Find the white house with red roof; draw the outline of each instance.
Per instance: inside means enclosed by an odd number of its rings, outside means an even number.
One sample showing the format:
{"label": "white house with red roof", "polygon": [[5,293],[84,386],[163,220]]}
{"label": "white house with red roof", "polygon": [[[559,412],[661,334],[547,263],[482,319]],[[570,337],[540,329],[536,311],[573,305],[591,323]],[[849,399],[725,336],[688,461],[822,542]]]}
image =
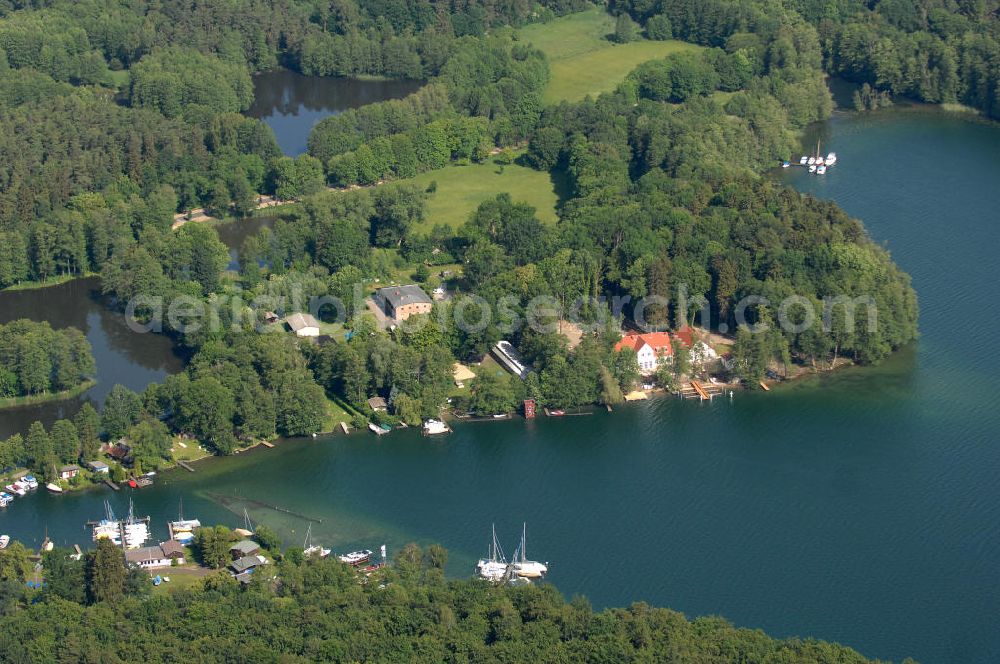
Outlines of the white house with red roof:
{"label": "white house with red roof", "polygon": [[644,334],[627,334],[616,344],[615,350],[620,351],[626,347],[630,347],[635,351],[640,372],[644,375],[655,373],[662,361],[674,355],[669,334],[664,332],[656,332]]}

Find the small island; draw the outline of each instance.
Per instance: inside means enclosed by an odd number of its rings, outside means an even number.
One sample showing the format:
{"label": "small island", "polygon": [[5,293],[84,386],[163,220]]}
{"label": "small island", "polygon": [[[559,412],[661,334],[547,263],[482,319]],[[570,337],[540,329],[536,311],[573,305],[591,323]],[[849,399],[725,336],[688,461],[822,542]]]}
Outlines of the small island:
{"label": "small island", "polygon": [[82,332],[74,328],[55,330],[46,322],[38,322],[22,319],[0,326],[0,409],[63,399],[81,394],[94,385],[95,363],[90,344]]}

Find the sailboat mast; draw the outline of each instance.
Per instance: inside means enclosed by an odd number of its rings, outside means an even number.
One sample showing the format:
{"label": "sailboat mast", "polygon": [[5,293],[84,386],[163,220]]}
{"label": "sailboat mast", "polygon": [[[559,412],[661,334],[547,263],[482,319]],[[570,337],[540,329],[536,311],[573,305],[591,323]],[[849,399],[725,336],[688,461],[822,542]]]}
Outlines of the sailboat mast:
{"label": "sailboat mast", "polygon": [[521,561],[524,562],[526,561],[526,523],[523,522],[522,527],[521,553]]}

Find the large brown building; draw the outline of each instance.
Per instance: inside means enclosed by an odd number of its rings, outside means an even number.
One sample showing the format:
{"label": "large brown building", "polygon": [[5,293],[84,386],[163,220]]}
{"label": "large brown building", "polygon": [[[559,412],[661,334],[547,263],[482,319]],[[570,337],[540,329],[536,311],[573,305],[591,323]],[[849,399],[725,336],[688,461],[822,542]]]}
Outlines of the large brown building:
{"label": "large brown building", "polygon": [[407,320],[412,315],[430,313],[432,308],[432,300],[422,289],[415,285],[406,285],[380,288],[375,294],[375,301],[386,315],[388,317],[397,323]]}

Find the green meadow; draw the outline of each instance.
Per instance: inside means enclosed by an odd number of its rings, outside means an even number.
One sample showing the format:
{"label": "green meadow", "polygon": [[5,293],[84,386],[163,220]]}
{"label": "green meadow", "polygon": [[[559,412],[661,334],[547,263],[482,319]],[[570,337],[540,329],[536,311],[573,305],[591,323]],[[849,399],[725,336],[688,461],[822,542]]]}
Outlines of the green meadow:
{"label": "green meadow", "polygon": [[697,50],[698,46],[678,41],[653,41],[644,39],[624,44],[613,43],[606,38],[614,29],[614,18],[600,9],[594,8],[586,11],[562,17],[546,23],[532,24],[518,30],[521,38],[544,52],[550,63],[551,79],[542,98],[547,105],[563,101],[577,101],[588,95],[595,96],[612,90],[637,66],[645,61],[664,57],[674,52]]}

